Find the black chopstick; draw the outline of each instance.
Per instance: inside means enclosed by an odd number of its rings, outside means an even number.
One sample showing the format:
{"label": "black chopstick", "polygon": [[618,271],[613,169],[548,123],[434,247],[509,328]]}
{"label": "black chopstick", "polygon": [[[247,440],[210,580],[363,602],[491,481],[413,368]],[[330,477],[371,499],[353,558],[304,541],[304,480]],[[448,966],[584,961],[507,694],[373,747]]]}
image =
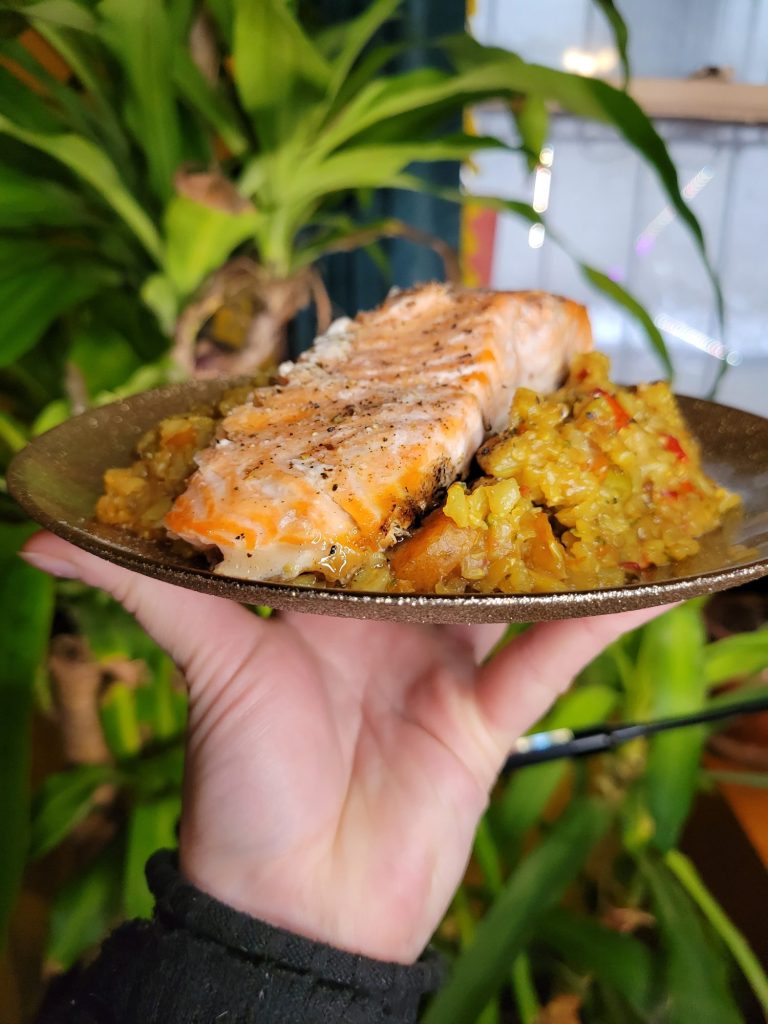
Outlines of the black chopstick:
{"label": "black chopstick", "polygon": [[633,739],[673,729],[693,726],[736,716],[768,711],[768,695],[734,704],[720,705],[682,716],[669,717],[642,723],[622,723],[615,725],[600,725],[584,729],[574,730],[563,728],[523,736],[516,743],[502,770],[503,774],[525,766],[561,759],[587,756],[610,750]]}

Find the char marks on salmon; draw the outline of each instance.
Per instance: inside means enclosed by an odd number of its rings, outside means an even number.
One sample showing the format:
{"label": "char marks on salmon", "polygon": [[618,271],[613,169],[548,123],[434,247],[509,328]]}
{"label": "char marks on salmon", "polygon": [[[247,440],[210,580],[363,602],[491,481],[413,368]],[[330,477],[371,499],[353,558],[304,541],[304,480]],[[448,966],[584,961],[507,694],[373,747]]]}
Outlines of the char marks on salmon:
{"label": "char marks on salmon", "polygon": [[504,428],[514,390],[521,385],[546,393],[558,386],[573,355],[591,348],[591,333],[585,310],[578,304],[545,293],[474,291],[433,284],[394,295],[376,310],[334,323],[296,363],[283,364],[279,384],[254,390],[253,399],[225,416],[213,443],[198,456],[198,468],[164,520],[170,532],[198,547],[220,549],[219,573],[244,578],[285,581],[305,572],[318,572],[331,582],[347,582],[360,567],[398,541],[440,490],[465,473],[487,433]]}

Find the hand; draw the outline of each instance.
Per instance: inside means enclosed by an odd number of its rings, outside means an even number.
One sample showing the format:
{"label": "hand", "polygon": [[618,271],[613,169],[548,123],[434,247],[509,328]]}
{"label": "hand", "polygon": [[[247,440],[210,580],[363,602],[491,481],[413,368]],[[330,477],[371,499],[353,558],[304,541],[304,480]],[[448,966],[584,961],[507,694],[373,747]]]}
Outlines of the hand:
{"label": "hand", "polygon": [[233,602],[185,590],[127,571],[84,552],[51,535],[39,534],[28,543],[23,556],[39,568],[105,589],[121,602],[178,663],[189,684],[190,718],[180,837],[180,869],[195,885],[229,905],[297,933],[373,958],[408,963],[418,958],[441,919],[463,875],[477,824],[511,744],[546,711],[573,676],[614,638],[656,614],[658,610],[542,624],[526,632],[487,664],[482,664],[504,627],[406,625],[286,613],[265,621]]}

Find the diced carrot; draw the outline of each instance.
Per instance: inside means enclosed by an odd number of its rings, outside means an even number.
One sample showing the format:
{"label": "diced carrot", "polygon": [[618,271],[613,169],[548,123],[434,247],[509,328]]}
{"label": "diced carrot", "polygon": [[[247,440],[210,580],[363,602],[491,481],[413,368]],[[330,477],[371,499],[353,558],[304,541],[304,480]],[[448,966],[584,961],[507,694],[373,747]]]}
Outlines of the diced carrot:
{"label": "diced carrot", "polygon": [[417,590],[427,592],[432,591],[438,582],[445,579],[457,570],[465,556],[469,554],[479,537],[480,531],[473,528],[461,528],[443,513],[440,508],[430,514],[413,536],[395,547],[390,556],[390,563],[396,578],[414,584]]}
{"label": "diced carrot", "polygon": [[529,542],[527,560],[532,568],[551,574],[560,580],[565,574],[565,566],[563,550],[554,535],[548,517],[543,513],[537,513],[533,519],[533,528],[535,532],[535,538]]}

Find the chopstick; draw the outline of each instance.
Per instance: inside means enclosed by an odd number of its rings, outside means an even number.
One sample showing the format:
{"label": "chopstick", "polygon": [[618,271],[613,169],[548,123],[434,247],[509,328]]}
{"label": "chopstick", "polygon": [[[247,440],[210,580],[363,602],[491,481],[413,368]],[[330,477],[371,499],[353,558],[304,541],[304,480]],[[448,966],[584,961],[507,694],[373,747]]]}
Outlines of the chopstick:
{"label": "chopstick", "polygon": [[602,725],[576,730],[561,728],[523,736],[516,743],[502,770],[502,774],[527,766],[564,758],[584,757],[607,751],[634,739],[673,729],[695,726],[732,717],[768,711],[768,695],[734,704],[719,705],[686,715],[663,718],[641,723],[622,723],[615,725]]}

